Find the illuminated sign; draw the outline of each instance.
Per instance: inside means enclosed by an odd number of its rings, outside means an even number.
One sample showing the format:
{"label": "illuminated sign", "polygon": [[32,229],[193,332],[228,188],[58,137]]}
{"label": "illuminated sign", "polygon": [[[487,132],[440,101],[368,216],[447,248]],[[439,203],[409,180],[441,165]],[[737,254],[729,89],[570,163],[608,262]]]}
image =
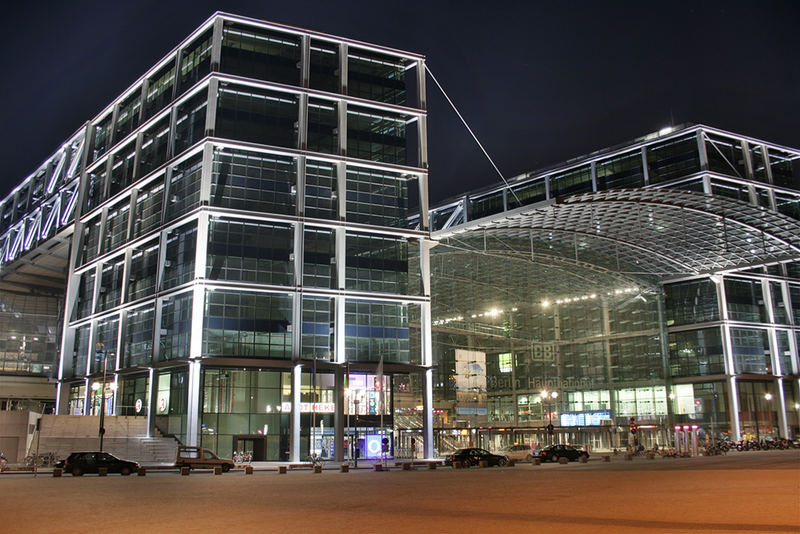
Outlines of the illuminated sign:
{"label": "illuminated sign", "polygon": [[143,404],[141,399],[137,399],[135,403],[135,409],[136,413],[140,413],[142,409],[142,404]]}
{"label": "illuminated sign", "polygon": [[365,436],[366,454],[366,458],[377,458],[381,456],[382,448],[381,444],[382,435],[378,434],[369,434]]}
{"label": "illuminated sign", "polygon": [[[316,403],[300,402],[300,409],[301,413],[335,413],[335,403]],[[281,412],[291,412],[292,402],[283,402],[281,405]]]}
{"label": "illuminated sign", "polygon": [[566,427],[575,426],[602,426],[602,421],[611,420],[611,414],[607,411],[603,411],[600,412],[562,413],[560,417],[561,425]]}

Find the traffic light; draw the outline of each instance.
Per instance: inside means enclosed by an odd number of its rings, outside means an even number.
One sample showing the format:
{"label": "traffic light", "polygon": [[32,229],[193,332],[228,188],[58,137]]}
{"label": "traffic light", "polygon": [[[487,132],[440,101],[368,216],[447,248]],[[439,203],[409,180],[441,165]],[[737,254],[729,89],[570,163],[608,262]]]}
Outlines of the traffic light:
{"label": "traffic light", "polygon": [[630,423],[630,433],[632,434],[636,434],[637,426],[635,423],[635,418],[631,416],[629,421]]}

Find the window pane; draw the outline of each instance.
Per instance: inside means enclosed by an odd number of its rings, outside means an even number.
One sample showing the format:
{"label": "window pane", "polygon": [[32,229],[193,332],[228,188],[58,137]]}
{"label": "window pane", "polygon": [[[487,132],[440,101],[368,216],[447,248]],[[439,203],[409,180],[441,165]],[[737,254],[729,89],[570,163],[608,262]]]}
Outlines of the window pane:
{"label": "window pane", "polygon": [[208,258],[207,263],[207,278],[214,280],[226,280],[278,285],[291,285],[293,278],[293,263],[290,259],[290,254],[293,249],[293,228],[289,225],[242,222],[212,219],[209,230]]}
{"label": "window pane", "polygon": [[252,88],[232,86],[220,89],[216,125],[216,136],[268,145],[297,148],[298,107],[298,100],[296,95]]}
{"label": "window pane", "polygon": [[211,204],[215,206],[268,213],[295,214],[296,196],[293,191],[296,184],[296,163],[294,158],[233,149],[216,149],[214,155],[213,173],[211,180]]}
{"label": "window pane", "polygon": [[281,33],[272,30],[237,24],[223,27],[223,36],[221,56],[221,71],[246,77],[272,81],[297,86],[299,82],[300,46],[300,38],[294,35]]}

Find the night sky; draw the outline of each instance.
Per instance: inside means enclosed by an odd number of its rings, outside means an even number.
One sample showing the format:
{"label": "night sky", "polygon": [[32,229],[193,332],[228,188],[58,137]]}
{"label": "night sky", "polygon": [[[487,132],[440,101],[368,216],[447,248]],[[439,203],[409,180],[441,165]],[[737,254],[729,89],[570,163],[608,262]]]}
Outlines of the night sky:
{"label": "night sky", "polygon": [[[2,125],[0,196],[4,196],[86,121],[91,119],[216,10],[309,28],[331,34],[421,53],[507,178],[596,150],[621,143],[672,124],[701,123],[789,146],[800,147],[800,2],[790,1],[549,2],[335,1],[192,1],[78,2],[26,2],[6,9],[1,25],[3,88],[0,110]],[[432,202],[500,180],[433,83],[429,81],[430,190]]]}

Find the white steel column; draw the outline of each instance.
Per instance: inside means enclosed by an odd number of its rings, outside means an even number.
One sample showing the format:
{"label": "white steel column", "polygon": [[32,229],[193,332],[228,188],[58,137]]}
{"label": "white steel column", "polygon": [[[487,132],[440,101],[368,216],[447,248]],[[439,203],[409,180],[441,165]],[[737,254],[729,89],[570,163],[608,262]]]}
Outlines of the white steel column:
{"label": "white steel column", "polygon": [[645,187],[649,185],[649,173],[647,157],[646,146],[641,146],[641,158],[643,170],[643,178]]}
{"label": "white steel column", "polygon": [[[426,458],[433,458],[433,382],[432,375],[433,371],[431,315],[431,304],[429,300],[420,304],[421,352],[421,364],[426,367],[423,377],[423,431],[424,453]],[[430,250],[434,244],[424,238],[420,243],[420,265],[423,296],[430,299],[431,288],[430,283]]]}
{"label": "white steel column", "polygon": [[733,434],[733,441],[739,441],[741,438],[741,429],[739,407],[739,402],[736,377],[734,376],[728,376],[727,379],[729,403],[730,405],[730,412]]}
{"label": "white steel column", "polygon": [[302,364],[296,364],[292,369],[292,386],[291,391],[292,399],[290,421],[290,447],[289,462],[300,462],[300,413],[301,391]]}
{"label": "white steel column", "polygon": [[433,369],[429,368],[424,371],[423,378],[423,430],[424,452],[425,458],[433,458],[433,428],[432,409],[433,399],[432,395],[433,385]]}
{"label": "white steel column", "polygon": [[[224,21],[221,17],[217,17],[213,22],[210,61],[210,70],[213,72],[219,70],[220,66],[223,35],[223,25]],[[176,71],[176,79],[179,72]]]}
{"label": "white steel column", "polygon": [[199,416],[201,396],[201,363],[199,359],[193,359],[189,361],[188,382],[187,416],[186,439],[187,445],[194,446],[199,445]]}
{"label": "white steel column", "polygon": [[[155,426],[155,412],[157,405],[155,400],[157,389],[155,383],[155,375],[153,367],[148,367],[148,391],[147,414],[147,437],[153,437]],[[161,328],[154,328],[157,331]],[[160,322],[155,324],[160,326]]]}
{"label": "white steel column", "polygon": [[741,439],[741,428],[739,406],[739,402],[735,372],[735,364],[733,356],[731,335],[728,320],[727,300],[723,277],[719,276],[712,276],[711,279],[715,284],[717,291],[717,299],[720,315],[722,322],[723,347],[728,388],[729,408],[729,423],[732,428],[734,436],[734,441]]}
{"label": "white steel column", "polygon": [[776,382],[775,382],[777,390],[778,410],[777,409],[779,431],[780,437],[788,438],[789,434],[787,416],[787,409],[783,385],[783,378],[777,378]]}
{"label": "white steel column", "polygon": [[696,136],[701,170],[706,171],[708,170],[708,158],[706,146],[705,141],[705,134],[703,130],[697,130]]}

